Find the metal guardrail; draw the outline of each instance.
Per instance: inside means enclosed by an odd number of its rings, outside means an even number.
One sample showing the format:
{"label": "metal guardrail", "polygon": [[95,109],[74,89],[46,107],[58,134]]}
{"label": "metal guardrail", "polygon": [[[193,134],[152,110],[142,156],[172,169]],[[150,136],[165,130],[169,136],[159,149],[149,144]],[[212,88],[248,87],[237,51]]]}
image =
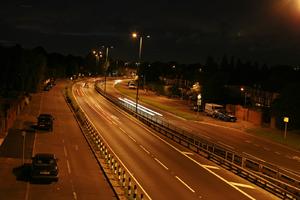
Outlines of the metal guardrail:
{"label": "metal guardrail", "polygon": [[129,105],[121,101],[115,97],[103,92],[96,82],[95,87],[96,91],[113,103],[137,118],[146,124],[169,138],[199,154],[211,160],[238,175],[248,180],[283,199],[300,199],[300,177],[288,171],[263,161],[254,159],[242,153],[230,150],[225,146],[214,143],[177,127],[167,122],[161,118],[152,116],[144,112],[140,111],[136,112],[135,106]]}
{"label": "metal guardrail", "polygon": [[118,199],[152,200],[139,184],[135,178],[109,146],[96,128],[90,121],[86,115],[77,104],[74,100],[73,102],[70,97],[66,94],[65,98],[70,107],[74,112],[77,120],[83,133],[100,165],[105,173],[106,176],[110,182]]}

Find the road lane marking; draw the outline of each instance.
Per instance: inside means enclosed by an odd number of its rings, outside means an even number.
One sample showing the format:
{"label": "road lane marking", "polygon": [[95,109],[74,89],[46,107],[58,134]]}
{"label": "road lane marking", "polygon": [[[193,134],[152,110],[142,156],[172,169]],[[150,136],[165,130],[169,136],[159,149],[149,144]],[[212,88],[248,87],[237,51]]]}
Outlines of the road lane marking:
{"label": "road lane marking", "polygon": [[68,159],[67,162],[68,173],[71,174],[71,170],[70,165]]}
{"label": "road lane marking", "polygon": [[152,135],[163,142],[164,143],[171,147],[186,157],[201,167],[218,178],[232,187],[247,197],[252,200],[257,200],[251,196],[237,187],[231,184],[225,179],[212,171],[209,169],[201,166],[203,165],[201,164],[192,158],[187,155],[183,154],[180,150],[168,142],[164,140],[152,132],[146,127],[142,126],[145,130],[146,130]]}
{"label": "road lane marking", "polygon": [[280,155],[281,155],[281,153],[276,151],[275,154]]}
{"label": "road lane marking", "polygon": [[65,156],[66,158],[67,156],[67,151],[65,145],[63,148]]}
{"label": "road lane marking", "polygon": [[259,147],[261,145],[259,145],[255,143],[254,142],[254,146]]}
{"label": "road lane marking", "polygon": [[178,180],[191,191],[194,193],[196,192],[187,184],[177,176],[174,177]]}
{"label": "road lane marking", "polygon": [[216,169],[221,169],[219,167],[211,165],[202,165],[204,164],[200,165],[205,168]]}
{"label": "road lane marking", "polygon": [[246,140],[245,142],[251,144],[249,143],[253,143],[249,140]]}
{"label": "road lane marking", "polygon": [[129,138],[135,142],[137,141],[132,137],[133,136],[128,135]]}
{"label": "road lane marking", "polygon": [[252,200],[257,200],[245,192],[240,189],[236,186],[232,184],[224,178],[214,172],[207,168],[203,167],[202,166],[201,164],[192,158],[187,155],[184,155],[192,161],[199,165],[200,166],[204,169],[208,171],[208,172],[212,174],[218,178],[232,187],[247,197]]}
{"label": "road lane marking", "polygon": [[188,152],[182,151],[181,153],[188,155],[194,155],[194,153],[192,152]]}
{"label": "road lane marking", "polygon": [[229,182],[230,184],[240,187],[248,188],[253,189],[255,189],[255,187],[251,186],[251,185],[239,183],[233,182]]}
{"label": "road lane marking", "polygon": [[139,145],[147,154],[151,154],[150,153],[146,148],[141,145]]}
{"label": "road lane marking", "polygon": [[218,141],[218,143],[231,149],[235,149],[235,148],[220,141]]}
{"label": "road lane marking", "polygon": [[123,129],[120,127],[119,128],[120,130],[126,134],[128,133]]}
{"label": "road lane marking", "polygon": [[75,145],[75,150],[78,151],[79,149],[78,145]]}
{"label": "road lane marking", "polygon": [[114,121],[112,120],[111,122],[117,126],[119,125]]}
{"label": "road lane marking", "polygon": [[168,166],[167,168],[166,165],[164,165],[161,161],[156,158],[154,158],[155,160],[156,161],[167,170],[168,170]]}
{"label": "road lane marking", "polygon": [[[129,174],[134,180],[138,185],[145,195],[149,200],[153,200],[152,199],[149,195],[140,184],[136,179],[134,176],[126,166],[116,154],[104,138],[102,136],[102,140],[103,139],[105,143],[114,155],[115,155],[118,160],[124,167]],[[75,96],[75,100],[77,104],[85,115],[89,121],[95,129],[96,130],[98,131],[98,128],[96,128],[95,124],[92,122],[86,113],[79,104],[76,97]],[[74,93],[72,89],[73,95]],[[101,129],[100,130],[103,132]]]}
{"label": "road lane marking", "polygon": [[74,200],[77,200],[77,196],[76,192],[73,192],[73,196]]}

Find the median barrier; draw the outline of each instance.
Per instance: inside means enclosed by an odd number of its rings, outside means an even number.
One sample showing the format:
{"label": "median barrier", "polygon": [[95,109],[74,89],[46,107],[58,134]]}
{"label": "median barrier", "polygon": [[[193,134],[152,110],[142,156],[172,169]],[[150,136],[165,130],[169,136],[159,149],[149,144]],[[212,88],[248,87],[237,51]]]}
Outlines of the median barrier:
{"label": "median barrier", "polygon": [[[89,120],[85,114],[77,104],[77,103],[73,96],[68,96],[73,94],[68,88],[67,90],[64,94],[66,101],[73,112],[78,123],[85,137],[99,164],[105,173],[105,175],[109,181],[118,199],[134,199],[141,200],[141,199],[150,200],[151,199],[143,190],[139,184],[132,175],[123,164],[110,148],[109,146],[102,137],[100,132],[96,128]],[[104,168],[108,168],[113,176],[117,179],[118,186],[115,186],[112,184],[113,180],[108,175]],[[126,190],[126,185],[131,187],[132,183],[134,186],[134,191]],[[115,187],[119,188],[123,188],[124,194],[116,191]],[[107,167],[101,165],[106,162]],[[101,161],[103,158],[104,162]]]}

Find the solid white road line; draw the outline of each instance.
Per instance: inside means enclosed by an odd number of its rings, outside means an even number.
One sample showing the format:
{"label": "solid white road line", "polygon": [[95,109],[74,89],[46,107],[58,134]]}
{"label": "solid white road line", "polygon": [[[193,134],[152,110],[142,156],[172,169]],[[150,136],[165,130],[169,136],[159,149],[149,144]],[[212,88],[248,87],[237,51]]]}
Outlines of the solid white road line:
{"label": "solid white road line", "polygon": [[152,135],[160,140],[164,143],[171,147],[189,159],[204,169],[218,178],[232,187],[247,197],[252,200],[255,200],[255,198],[254,198],[248,194],[237,187],[231,184],[225,179],[212,171],[209,169],[201,166],[203,165],[201,164],[192,158],[187,155],[183,154],[180,150],[168,142],[164,140],[150,131],[149,129],[143,126],[142,127],[146,130]]}
{"label": "solid white road line", "polygon": [[233,185],[240,187],[249,188],[251,189],[255,189],[255,187],[251,186],[252,185],[238,183],[234,182],[228,182],[231,183]]}
{"label": "solid white road line", "polygon": [[221,169],[219,167],[211,165],[202,165],[204,164],[200,165],[205,168],[214,169]]}
{"label": "solid white road line", "polygon": [[[208,171],[208,172],[212,174],[218,178],[232,187],[237,190],[241,193],[247,197],[252,200],[255,200],[255,198],[251,196],[234,185],[232,184],[228,181],[219,175],[209,169],[204,167],[204,169]],[[202,167],[202,165],[192,158],[186,155],[186,157],[187,157],[191,160],[195,162],[197,164]]]}
{"label": "solid white road line", "polygon": [[164,165],[161,161],[156,158],[154,158],[157,162],[167,170],[168,170],[168,166],[167,168],[166,165]]}
{"label": "solid white road line", "polygon": [[187,184],[177,176],[174,177],[177,179],[191,191],[194,193],[196,192]]}
{"label": "solid white road line", "polygon": [[[149,195],[140,184],[136,179],[134,176],[126,166],[116,154],[104,138],[102,138],[107,145],[108,147],[116,157],[119,161],[124,167],[129,174],[134,180],[138,185],[147,197],[149,200],[153,200],[152,199]],[[82,108],[78,103],[76,96],[75,99],[77,103],[87,118],[91,123],[93,127],[97,130],[98,130],[95,125],[90,119]],[[74,96],[74,93],[72,89],[73,94]],[[99,129],[103,132],[100,128]]]}
{"label": "solid white road line", "polygon": [[181,153],[185,154],[186,155],[194,155],[194,153],[190,152],[186,152],[182,151]]}

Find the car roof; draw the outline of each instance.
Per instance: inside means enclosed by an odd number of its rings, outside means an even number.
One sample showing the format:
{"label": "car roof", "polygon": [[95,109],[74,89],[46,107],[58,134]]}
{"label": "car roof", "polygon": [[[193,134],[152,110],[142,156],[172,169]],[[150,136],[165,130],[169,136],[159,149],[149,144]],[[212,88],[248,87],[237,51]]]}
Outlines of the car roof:
{"label": "car roof", "polygon": [[37,155],[36,153],[34,157],[37,158],[44,158],[55,159],[55,154],[47,153],[37,153]]}
{"label": "car roof", "polygon": [[40,114],[39,117],[52,117],[52,115],[50,114],[42,113],[44,114]]}

